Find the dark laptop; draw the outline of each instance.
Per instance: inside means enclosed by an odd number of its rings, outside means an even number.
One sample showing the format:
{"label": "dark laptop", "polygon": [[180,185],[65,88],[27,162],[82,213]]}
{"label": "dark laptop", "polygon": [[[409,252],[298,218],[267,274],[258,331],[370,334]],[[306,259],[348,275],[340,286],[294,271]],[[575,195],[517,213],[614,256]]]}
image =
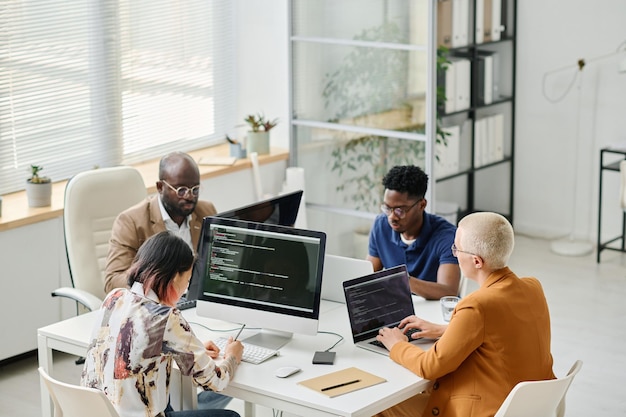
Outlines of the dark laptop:
{"label": "dark laptop", "polygon": [[388,355],[387,349],[375,340],[380,328],[387,327],[396,327],[402,319],[415,313],[409,285],[409,276],[405,265],[396,267],[380,271],[372,274],[349,280],[343,282],[343,286],[353,339],[355,345],[364,349]]}

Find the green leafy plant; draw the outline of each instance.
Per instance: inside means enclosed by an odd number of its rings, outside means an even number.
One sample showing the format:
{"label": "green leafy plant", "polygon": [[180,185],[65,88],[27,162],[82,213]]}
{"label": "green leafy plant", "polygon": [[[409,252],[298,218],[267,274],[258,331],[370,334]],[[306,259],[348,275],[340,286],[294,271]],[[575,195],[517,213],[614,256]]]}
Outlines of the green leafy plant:
{"label": "green leafy plant", "polygon": [[[386,114],[402,115],[405,126],[399,127],[384,125],[380,128],[415,133],[425,133],[425,124],[411,122],[412,104],[416,99],[407,96],[408,87],[407,83],[409,69],[407,52],[395,49],[375,48],[355,48],[346,55],[338,69],[326,75],[326,81],[323,93],[326,108],[332,115],[328,121],[358,125],[369,125],[367,120],[372,116],[384,118]],[[335,135],[336,144],[331,153],[330,170],[338,175],[340,182],[335,188],[344,195],[344,201],[350,203],[354,209],[377,213],[384,191],[381,181],[388,170],[395,165],[421,165],[425,159],[425,145],[424,141],[347,133],[343,137]],[[402,31],[395,23],[387,23],[367,29],[355,37],[356,40],[376,42],[404,43]],[[437,112],[435,141],[447,145],[447,133],[442,129],[440,116]],[[444,70],[449,63],[446,48],[440,48],[437,52],[437,70]],[[445,90],[438,86],[436,101],[441,104],[445,103]]]}
{"label": "green leafy plant", "polygon": [[[442,129],[441,112],[447,99],[444,86],[438,84],[436,90],[436,105],[437,109],[436,124],[436,143],[441,143],[447,146],[447,137],[451,134]],[[451,62],[448,58],[449,52],[448,48],[440,45],[437,50],[437,54],[436,69],[437,73],[443,72],[447,71]]]}
{"label": "green leafy plant", "polygon": [[51,181],[49,177],[45,176],[41,176],[40,173],[43,169],[43,167],[44,166],[31,164],[30,166],[30,170],[31,176],[28,180],[30,182],[35,184],[48,183]]}
{"label": "green leafy plant", "polygon": [[244,120],[250,127],[253,132],[257,132],[264,131],[268,132],[278,124],[278,118],[272,120],[266,119],[264,115],[260,113],[256,114],[251,114],[245,117]]}

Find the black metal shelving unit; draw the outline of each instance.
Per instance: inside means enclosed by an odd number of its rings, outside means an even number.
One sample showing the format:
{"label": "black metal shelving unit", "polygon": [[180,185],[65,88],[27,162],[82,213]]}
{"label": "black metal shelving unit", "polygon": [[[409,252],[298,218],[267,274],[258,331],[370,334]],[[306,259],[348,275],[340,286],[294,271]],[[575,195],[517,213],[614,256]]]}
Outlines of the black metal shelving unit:
{"label": "black metal shelving unit", "polygon": [[[597,240],[597,251],[596,262],[600,263],[600,255],[603,250],[609,250],[622,252],[626,252],[626,210],[622,215],[622,220],[621,235],[602,241],[602,219],[603,175],[605,172],[615,172],[620,173],[620,165],[622,160],[626,159],[626,150],[604,148],[600,150],[599,173],[598,204],[598,217]],[[610,156],[611,161],[607,163],[606,158]],[[613,245],[618,241],[620,246]],[[615,155],[619,155],[617,161]]]}
{"label": "black metal shelving unit", "polygon": [[[444,122],[447,118],[459,117],[465,114],[471,125],[471,157],[469,168],[462,168],[457,172],[446,175],[436,179],[437,190],[443,189],[449,181],[465,177],[467,189],[463,201],[456,201],[461,208],[460,217],[471,212],[489,210],[500,212],[512,222],[514,218],[514,197],[515,127],[516,33],[517,21],[516,16],[517,0],[502,0],[503,7],[506,12],[503,17],[504,30],[500,40],[480,43],[475,43],[473,35],[468,45],[457,48],[449,48],[448,56],[468,58],[471,62],[471,92],[470,107],[463,110],[439,115]],[[497,110],[498,106],[502,108],[510,105],[510,117],[505,131],[510,133],[504,139],[509,142],[509,152],[505,154],[503,158],[475,167],[474,153],[476,149],[474,131],[474,125],[480,113],[492,109]],[[480,51],[505,51],[509,61],[500,65],[500,69],[507,68],[510,72],[498,74],[501,80],[505,76],[510,77],[510,93],[499,97],[489,104],[480,104],[478,100],[478,59]],[[477,190],[481,187],[489,187],[490,178],[477,178],[480,173],[499,166],[507,166],[506,171],[509,175],[507,195],[508,210],[491,209],[488,199],[483,198],[478,201]],[[476,9],[476,0],[470,0],[470,14]],[[474,25],[470,32],[475,33],[476,18],[475,13],[472,19]]]}

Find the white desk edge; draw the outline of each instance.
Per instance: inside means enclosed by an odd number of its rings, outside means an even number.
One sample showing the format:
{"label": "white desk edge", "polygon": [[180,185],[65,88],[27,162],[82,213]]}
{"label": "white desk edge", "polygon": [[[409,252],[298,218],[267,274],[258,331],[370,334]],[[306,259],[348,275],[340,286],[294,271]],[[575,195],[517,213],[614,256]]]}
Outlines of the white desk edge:
{"label": "white desk edge", "polygon": [[[334,349],[338,354],[334,365],[313,365],[311,361],[314,351],[327,349],[338,340],[336,336],[319,332],[317,336],[295,335],[291,342],[281,349],[281,355],[258,365],[243,363],[239,368],[234,379],[222,393],[246,401],[246,416],[254,415],[254,408],[250,403],[290,412],[297,415],[362,417],[370,416],[404,400],[426,388],[429,382],[420,378],[387,357],[355,347],[351,339],[346,309],[343,304],[322,300],[319,331],[340,333],[345,339]],[[88,313],[38,329],[38,349],[39,365],[54,375],[52,351],[56,350],[80,356],[85,356],[92,330],[94,313]],[[297,382],[346,368],[351,365],[388,379],[385,383],[332,398],[323,395],[297,384]],[[200,339],[205,340],[220,334],[206,329],[197,323],[216,329],[230,329],[234,335],[236,326],[224,322],[197,317],[194,308],[183,312]],[[190,377],[184,377],[179,381],[172,381],[172,394],[178,389],[181,394],[179,398],[172,398],[172,403],[191,409],[195,405],[196,391]],[[414,297],[416,314],[428,320],[441,323],[441,313],[438,301],[426,301],[419,297]],[[283,365],[298,365],[302,371],[288,378],[281,379],[274,376],[274,370]],[[41,386],[42,417],[50,417],[53,412],[46,387]],[[252,334],[255,330],[245,330],[242,338]]]}

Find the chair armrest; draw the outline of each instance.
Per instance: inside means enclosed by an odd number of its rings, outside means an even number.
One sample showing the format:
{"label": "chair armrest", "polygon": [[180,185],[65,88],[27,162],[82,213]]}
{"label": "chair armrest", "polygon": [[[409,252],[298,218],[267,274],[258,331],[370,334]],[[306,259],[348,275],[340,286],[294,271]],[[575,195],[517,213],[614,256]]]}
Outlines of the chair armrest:
{"label": "chair armrest", "polygon": [[63,287],[55,290],[51,293],[52,297],[57,296],[69,298],[81,304],[91,311],[94,311],[99,309],[102,303],[102,300],[90,293],[80,289],[68,287]]}

